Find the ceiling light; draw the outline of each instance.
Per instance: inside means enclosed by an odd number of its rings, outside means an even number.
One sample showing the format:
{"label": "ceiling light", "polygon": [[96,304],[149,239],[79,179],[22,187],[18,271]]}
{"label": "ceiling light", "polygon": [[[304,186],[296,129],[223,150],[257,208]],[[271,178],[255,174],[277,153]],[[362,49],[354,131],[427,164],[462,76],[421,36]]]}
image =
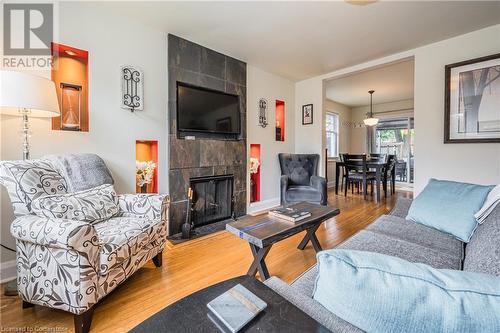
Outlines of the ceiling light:
{"label": "ceiling light", "polygon": [[379,120],[378,118],[373,117],[373,94],[375,91],[373,90],[368,91],[368,92],[370,95],[370,111],[368,116],[369,117],[363,120],[363,121],[366,126],[374,126],[378,124]]}
{"label": "ceiling light", "polygon": [[74,52],[70,50],[66,50],[64,51],[67,55],[71,56],[75,56],[78,55]]}

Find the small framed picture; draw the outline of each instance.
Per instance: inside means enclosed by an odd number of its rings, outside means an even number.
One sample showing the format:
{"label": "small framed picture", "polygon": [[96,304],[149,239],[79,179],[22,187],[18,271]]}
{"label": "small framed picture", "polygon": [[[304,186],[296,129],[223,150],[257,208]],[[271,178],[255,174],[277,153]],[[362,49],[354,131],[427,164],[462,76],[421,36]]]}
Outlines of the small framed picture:
{"label": "small framed picture", "polygon": [[445,98],[444,143],[477,143],[500,142],[500,53],[445,66]]}
{"label": "small framed picture", "polygon": [[313,104],[307,104],[302,106],[302,124],[305,125],[313,124]]}

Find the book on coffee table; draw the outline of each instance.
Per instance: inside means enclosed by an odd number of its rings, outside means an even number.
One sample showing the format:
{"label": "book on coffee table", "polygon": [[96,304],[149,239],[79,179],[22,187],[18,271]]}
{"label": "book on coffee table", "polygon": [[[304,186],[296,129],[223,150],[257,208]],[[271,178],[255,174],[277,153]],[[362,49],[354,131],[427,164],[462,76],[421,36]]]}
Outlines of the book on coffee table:
{"label": "book on coffee table", "polygon": [[280,208],[269,211],[268,214],[270,216],[282,219],[291,222],[295,223],[311,216],[311,212],[305,209],[299,209],[287,207],[283,207],[285,208]]}
{"label": "book on coffee table", "polygon": [[[210,311],[209,316],[218,327],[221,322],[228,331],[234,333],[240,330],[258,314],[267,307],[267,304],[240,284],[238,284],[230,289],[207,304],[207,306]],[[211,313],[215,316],[216,320],[213,320]]]}

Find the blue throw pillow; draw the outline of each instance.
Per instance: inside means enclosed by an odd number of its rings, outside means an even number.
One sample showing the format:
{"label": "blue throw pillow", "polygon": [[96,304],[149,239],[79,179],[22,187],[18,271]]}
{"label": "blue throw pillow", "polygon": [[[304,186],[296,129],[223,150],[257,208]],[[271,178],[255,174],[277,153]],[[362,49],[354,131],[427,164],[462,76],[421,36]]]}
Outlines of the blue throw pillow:
{"label": "blue throw pillow", "polygon": [[431,179],[422,192],[413,200],[406,219],[425,225],[452,235],[464,242],[469,242],[472,235],[477,226],[477,222],[474,216],[475,213],[480,210],[489,193],[494,186],[486,186],[456,182]]}
{"label": "blue throw pillow", "polygon": [[320,252],[317,256],[319,272],[312,297],[337,316],[368,332],[500,332],[500,277],[479,273],[440,269],[435,269],[427,265],[412,263],[398,258],[370,252],[338,249]]}

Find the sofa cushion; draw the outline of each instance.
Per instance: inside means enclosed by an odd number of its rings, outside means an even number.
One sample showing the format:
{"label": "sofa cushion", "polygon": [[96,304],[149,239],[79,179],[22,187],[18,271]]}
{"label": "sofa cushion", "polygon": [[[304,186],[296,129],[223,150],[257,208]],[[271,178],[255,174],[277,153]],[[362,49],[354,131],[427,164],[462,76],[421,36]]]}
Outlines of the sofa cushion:
{"label": "sofa cushion", "polygon": [[154,220],[132,217],[115,217],[93,225],[97,231],[100,247],[101,245],[99,270],[101,275],[105,275],[115,266],[134,255],[148,244],[157,241],[158,238],[165,237],[165,223],[158,219]]}
{"label": "sofa cushion", "polygon": [[452,255],[420,245],[416,244],[400,239],[371,231],[367,230],[362,230],[337,247],[337,248],[374,252],[397,257],[412,262],[426,264],[436,268],[457,269],[461,269],[461,258],[460,254]]}
{"label": "sofa cushion", "polygon": [[6,187],[8,193],[12,204],[15,216],[20,216],[32,213],[31,205],[32,201],[36,199],[44,196],[62,193],[67,193],[67,185],[66,181],[53,167],[51,163],[41,160],[27,160],[23,161],[0,161],[0,184]]}
{"label": "sofa cushion", "polygon": [[452,270],[439,270],[423,264],[416,264],[397,258],[369,252],[339,250],[335,249],[318,253],[317,257],[319,273],[314,292],[314,298],[334,314],[364,330],[375,332],[500,332],[500,287],[499,278],[490,275]]}
{"label": "sofa cushion", "polygon": [[396,216],[387,215],[383,215],[365,229],[374,232],[386,235],[419,245],[444,253],[448,254],[454,257],[458,256],[463,259],[463,243],[451,235],[447,234],[426,226],[412,222]]}
{"label": "sofa cushion", "polygon": [[298,202],[302,201],[311,202],[319,202],[322,198],[321,193],[314,188],[309,186],[290,186],[286,192],[286,202]]}
{"label": "sofa cushion", "polygon": [[488,216],[483,223],[478,226],[470,241],[466,246],[464,264],[463,270],[468,271],[486,273],[500,276],[500,205],[497,205],[493,211]]}
{"label": "sofa cushion", "polygon": [[408,213],[407,219],[436,229],[453,235],[464,242],[468,243],[477,225],[474,215],[482,206],[486,199],[488,194],[493,187],[449,181],[431,179],[424,189],[413,201]]}
{"label": "sofa cushion", "polygon": [[277,277],[272,277],[265,281],[265,284],[304,312],[332,332],[353,333],[361,333],[363,331],[344,320],[338,317],[312,298],[311,295],[304,294],[303,291],[293,286],[288,285]]}
{"label": "sofa cushion", "polygon": [[40,217],[55,218],[74,220],[92,223],[96,223],[111,218],[119,212],[117,196],[112,185],[107,184],[86,190],[70,193],[45,196],[37,199],[33,201],[32,206],[33,212]]}

